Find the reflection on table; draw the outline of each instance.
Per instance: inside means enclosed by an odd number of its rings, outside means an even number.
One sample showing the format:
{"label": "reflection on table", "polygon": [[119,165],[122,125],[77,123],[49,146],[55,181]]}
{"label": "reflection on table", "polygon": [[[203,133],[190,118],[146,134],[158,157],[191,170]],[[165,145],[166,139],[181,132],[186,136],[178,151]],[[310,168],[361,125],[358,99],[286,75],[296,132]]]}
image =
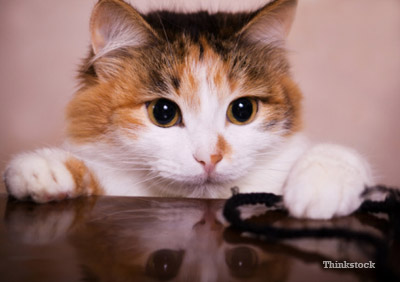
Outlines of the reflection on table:
{"label": "reflection on table", "polygon": [[[78,199],[40,205],[27,202],[17,202],[2,196],[0,202],[7,207],[0,229],[1,276],[7,278],[3,281],[200,281],[375,281],[374,269],[324,269],[323,260],[366,262],[371,261],[372,251],[368,245],[340,240],[322,240],[308,239],[273,242],[258,239],[226,228],[227,224],[221,214],[224,200],[106,197]],[[361,215],[326,221],[306,221],[291,219],[283,211],[269,211],[256,219],[262,223],[289,227],[346,226],[383,236],[388,229],[387,220],[369,215]],[[248,216],[259,213],[259,207],[247,207],[242,213]]]}

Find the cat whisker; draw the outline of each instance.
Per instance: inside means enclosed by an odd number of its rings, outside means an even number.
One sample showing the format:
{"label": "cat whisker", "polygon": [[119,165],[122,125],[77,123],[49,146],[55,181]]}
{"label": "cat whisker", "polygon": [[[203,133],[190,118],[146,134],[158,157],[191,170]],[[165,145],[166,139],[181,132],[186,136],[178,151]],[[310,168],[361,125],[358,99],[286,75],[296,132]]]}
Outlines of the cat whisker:
{"label": "cat whisker", "polygon": [[257,167],[252,168],[256,170],[270,171],[279,172],[286,173],[290,170],[276,169],[272,168],[258,167]]}
{"label": "cat whisker", "polygon": [[152,176],[143,180],[133,183],[134,187],[135,186],[139,184],[141,184],[154,179],[160,176],[156,175],[154,176]]}

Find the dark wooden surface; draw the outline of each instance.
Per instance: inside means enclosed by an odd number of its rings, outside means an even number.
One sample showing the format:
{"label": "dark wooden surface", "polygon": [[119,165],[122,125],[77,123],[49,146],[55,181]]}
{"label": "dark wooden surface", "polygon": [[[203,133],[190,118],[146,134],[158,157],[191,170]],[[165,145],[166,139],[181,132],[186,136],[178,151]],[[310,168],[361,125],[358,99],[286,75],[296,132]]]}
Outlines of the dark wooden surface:
{"label": "dark wooden surface", "polygon": [[[3,193],[0,197],[1,222],[0,227],[0,281],[173,281],[357,281],[380,281],[375,269],[323,269],[323,261],[374,262],[373,249],[368,245],[354,240],[348,241],[337,239],[302,239],[271,242],[244,235],[230,229],[221,214],[224,200],[108,197],[84,198],[40,205],[32,203],[10,200]],[[342,227],[365,232],[384,238],[391,232],[386,218],[365,214],[360,214],[326,221],[296,220],[279,211],[270,211],[257,219],[260,223],[291,228],[325,227],[329,228]],[[397,241],[390,241],[390,267],[398,272],[399,246]],[[242,210],[243,215],[250,216],[261,212],[260,208],[250,207]]]}

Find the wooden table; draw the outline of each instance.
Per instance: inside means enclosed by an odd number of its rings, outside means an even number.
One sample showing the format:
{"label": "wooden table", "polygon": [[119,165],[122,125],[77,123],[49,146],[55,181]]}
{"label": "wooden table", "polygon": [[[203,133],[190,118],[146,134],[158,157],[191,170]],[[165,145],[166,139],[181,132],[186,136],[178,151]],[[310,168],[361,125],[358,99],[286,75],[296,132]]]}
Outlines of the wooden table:
{"label": "wooden table", "polygon": [[[41,205],[11,200],[4,194],[0,196],[1,221],[0,226],[0,281],[69,281],[191,281],[342,281],[381,281],[373,268],[329,268],[329,262],[374,263],[372,246],[354,240],[306,238],[274,241],[264,240],[230,229],[221,212],[224,201],[218,200],[111,197],[83,198]],[[260,223],[293,228],[305,228],[322,227],[333,228],[342,227],[366,232],[385,239],[391,231],[386,217],[367,214],[359,214],[327,221],[298,220],[290,218],[283,211],[270,211],[256,219]],[[388,266],[399,274],[399,261],[400,252],[399,241],[391,240]],[[241,210],[244,217],[260,213],[261,207],[248,207]]]}

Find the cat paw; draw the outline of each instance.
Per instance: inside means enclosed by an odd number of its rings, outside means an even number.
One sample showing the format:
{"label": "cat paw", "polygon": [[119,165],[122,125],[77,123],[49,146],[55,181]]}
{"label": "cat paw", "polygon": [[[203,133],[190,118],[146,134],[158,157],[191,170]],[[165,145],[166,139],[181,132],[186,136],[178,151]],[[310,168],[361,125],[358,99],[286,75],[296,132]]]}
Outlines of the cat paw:
{"label": "cat paw", "polygon": [[41,203],[57,200],[61,200],[71,196],[75,188],[75,182],[71,173],[66,166],[65,163],[68,158],[68,153],[58,149],[44,149],[33,152],[21,154],[12,159],[5,171],[4,176],[4,180],[8,193],[14,197],[21,200],[29,198],[36,202]]}
{"label": "cat paw", "polygon": [[353,212],[359,207],[362,202],[361,195],[364,190],[366,185],[372,185],[372,179],[368,163],[356,152],[350,149],[336,145],[322,144],[312,148],[296,162],[290,173],[285,185],[283,194],[285,205],[292,216],[301,218],[322,219],[329,219],[335,216],[344,216]]}

